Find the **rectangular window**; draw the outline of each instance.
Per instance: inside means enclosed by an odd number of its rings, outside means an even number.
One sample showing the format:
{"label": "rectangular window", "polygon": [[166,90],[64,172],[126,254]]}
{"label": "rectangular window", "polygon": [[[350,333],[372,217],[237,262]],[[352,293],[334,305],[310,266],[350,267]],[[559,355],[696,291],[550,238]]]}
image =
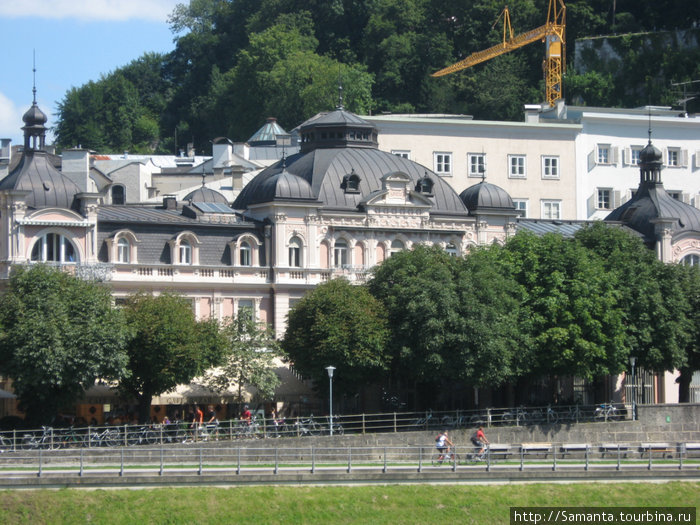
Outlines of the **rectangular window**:
{"label": "rectangular window", "polygon": [[254,305],[252,299],[240,299],[238,302],[238,317],[242,319],[250,320],[254,320]]}
{"label": "rectangular window", "polygon": [[597,147],[597,164],[610,164],[611,156],[610,145],[604,144],[599,144]]}
{"label": "rectangular window", "polygon": [[486,165],[485,159],[485,155],[483,154],[468,154],[468,177],[481,177],[485,175]]}
{"label": "rectangular window", "polygon": [[392,150],[391,153],[397,156],[410,160],[410,151],[408,150]]}
{"label": "rectangular window", "polygon": [[559,156],[542,156],[542,178],[551,179],[559,179],[560,176],[559,171]]}
{"label": "rectangular window", "polygon": [[675,148],[669,148],[667,154],[667,166],[672,167],[677,167],[680,165],[679,160],[679,156],[680,150]]}
{"label": "rectangular window", "polygon": [[525,163],[526,157],[523,155],[508,155],[509,173],[509,178],[526,178]]}
{"label": "rectangular window", "polygon": [[556,201],[542,200],[542,219],[546,219],[553,220],[561,219],[561,201]]}
{"label": "rectangular window", "polygon": [[434,155],[434,169],[435,173],[442,175],[450,175],[452,172],[452,164],[451,160],[452,154],[444,152],[435,152]]}
{"label": "rectangular window", "polygon": [[631,155],[630,161],[631,165],[636,166],[639,164],[639,157],[640,153],[643,148],[640,146],[632,146],[630,150],[630,157]]}
{"label": "rectangular window", "polygon": [[608,210],[612,209],[612,190],[608,188],[598,188],[597,193],[597,209],[601,209]]}
{"label": "rectangular window", "polygon": [[526,199],[513,199],[513,204],[514,202],[515,209],[521,213],[520,217],[527,218],[528,216],[528,200]]}

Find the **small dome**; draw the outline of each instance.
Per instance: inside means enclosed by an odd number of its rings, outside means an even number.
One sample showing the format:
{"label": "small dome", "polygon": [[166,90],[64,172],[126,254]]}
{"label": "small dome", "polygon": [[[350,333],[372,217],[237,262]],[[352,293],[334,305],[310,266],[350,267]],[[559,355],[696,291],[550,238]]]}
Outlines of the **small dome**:
{"label": "small dome", "polygon": [[257,202],[267,202],[275,200],[295,200],[299,199],[308,200],[316,200],[316,197],[309,183],[303,178],[284,170],[265,179],[257,192]]}
{"label": "small dome", "polygon": [[662,161],[662,152],[657,148],[650,142],[639,152],[639,160],[640,164],[660,162]]}
{"label": "small dome", "polygon": [[26,126],[35,126],[39,125],[42,126],[48,121],[47,116],[43,113],[35,102],[34,102],[30,108],[26,111],[22,118],[22,119]]}
{"label": "small dome", "polygon": [[277,123],[277,119],[273,117],[269,117],[264,125],[252,136],[248,139],[247,143],[251,146],[273,146],[277,144],[277,136],[285,136],[289,134]]}
{"label": "small dome", "polygon": [[498,186],[483,181],[466,189],[460,194],[460,198],[471,214],[489,209],[494,210],[515,209],[511,196],[505,190]]}
{"label": "small dome", "polygon": [[186,201],[206,203],[219,203],[227,205],[229,204],[225,196],[216,191],[206,187],[200,187],[187,195],[184,199]]}

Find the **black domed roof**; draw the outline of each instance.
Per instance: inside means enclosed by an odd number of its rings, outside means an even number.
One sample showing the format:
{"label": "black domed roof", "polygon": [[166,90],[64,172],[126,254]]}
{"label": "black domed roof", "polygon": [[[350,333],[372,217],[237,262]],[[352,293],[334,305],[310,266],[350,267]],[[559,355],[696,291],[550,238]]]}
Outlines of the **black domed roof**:
{"label": "black domed roof", "polygon": [[460,198],[471,214],[482,213],[486,211],[495,211],[514,210],[515,207],[511,197],[504,189],[496,185],[483,181],[466,189],[460,194]]}
{"label": "black domed roof", "polygon": [[184,199],[185,201],[209,203],[219,203],[229,205],[228,201],[224,195],[212,189],[203,186],[188,194]]}
{"label": "black domed roof", "polygon": [[661,163],[662,159],[662,152],[657,148],[650,142],[639,152],[639,160],[640,164],[644,163],[657,162]]}
{"label": "black domed roof", "polygon": [[81,189],[71,180],[57,170],[49,160],[47,152],[31,150],[25,151],[20,162],[14,170],[0,182],[0,190],[17,190],[30,192],[26,198],[26,205],[32,208],[56,207],[69,209],[73,207],[75,194],[81,193]]}
{"label": "black domed roof", "polygon": [[26,126],[35,126],[39,125],[43,126],[47,121],[47,117],[41,110],[35,101],[30,108],[23,115],[22,119]]}

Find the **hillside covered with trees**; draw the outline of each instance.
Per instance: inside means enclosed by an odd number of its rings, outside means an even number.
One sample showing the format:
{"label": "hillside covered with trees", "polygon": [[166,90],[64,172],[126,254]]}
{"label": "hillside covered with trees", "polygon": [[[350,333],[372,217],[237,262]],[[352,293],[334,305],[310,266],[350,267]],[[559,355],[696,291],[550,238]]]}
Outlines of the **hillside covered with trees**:
{"label": "hillside covered with trees", "polygon": [[[463,113],[479,119],[521,120],[523,104],[543,101],[543,45],[535,43],[456,74],[434,79],[430,73],[503,40],[503,27],[495,23],[504,7],[504,0],[193,0],[177,6],[169,19],[176,47],[170,54],[148,53],[95,81],[70,89],[58,104],[59,118],[55,131],[58,147],[81,146],[103,152],[121,151],[175,153],[191,141],[199,153],[209,153],[209,141],[221,135],[236,141],[246,140],[270,116],[276,116],[283,127],[291,129],[319,111],[332,109],[338,102],[338,84],[343,84],[343,104],[355,113]],[[700,4],[676,0],[566,0],[567,71],[564,92],[569,103],[630,107],[651,104],[674,105],[680,97],[670,83],[700,79],[700,30],[695,28],[700,20]],[[541,26],[546,20],[549,0],[513,0],[508,2],[515,34]],[[606,63],[595,52],[581,53],[579,59],[590,58],[585,68],[573,63],[575,41],[607,34],[619,61]],[[690,29],[690,44],[653,45],[648,33]],[[690,112],[698,106],[696,99],[687,105]]]}

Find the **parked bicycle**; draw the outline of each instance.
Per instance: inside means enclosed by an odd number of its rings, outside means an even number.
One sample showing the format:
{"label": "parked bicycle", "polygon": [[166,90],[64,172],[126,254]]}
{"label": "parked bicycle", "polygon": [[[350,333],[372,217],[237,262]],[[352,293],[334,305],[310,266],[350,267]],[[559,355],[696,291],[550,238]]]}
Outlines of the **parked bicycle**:
{"label": "parked bicycle", "polygon": [[88,443],[90,447],[112,447],[120,445],[120,438],[121,434],[117,428],[104,428],[101,432],[94,431],[89,435]]}
{"label": "parked bicycle", "polygon": [[21,447],[26,450],[47,449],[56,449],[60,448],[60,443],[54,440],[53,428],[48,426],[42,426],[42,434],[24,434]]}
{"label": "parked bicycle", "polygon": [[333,416],[332,421],[332,432],[329,432],[335,435],[343,435],[344,431],[343,426],[339,423],[339,419],[338,416]]}
{"label": "parked bicycle", "polygon": [[610,403],[604,403],[597,406],[594,412],[594,419],[600,421],[616,420],[621,419],[621,414],[612,402]]}
{"label": "parked bicycle", "polygon": [[323,427],[314,420],[313,415],[312,415],[307,419],[300,419],[296,421],[296,436],[316,436],[320,435],[323,431]]}

